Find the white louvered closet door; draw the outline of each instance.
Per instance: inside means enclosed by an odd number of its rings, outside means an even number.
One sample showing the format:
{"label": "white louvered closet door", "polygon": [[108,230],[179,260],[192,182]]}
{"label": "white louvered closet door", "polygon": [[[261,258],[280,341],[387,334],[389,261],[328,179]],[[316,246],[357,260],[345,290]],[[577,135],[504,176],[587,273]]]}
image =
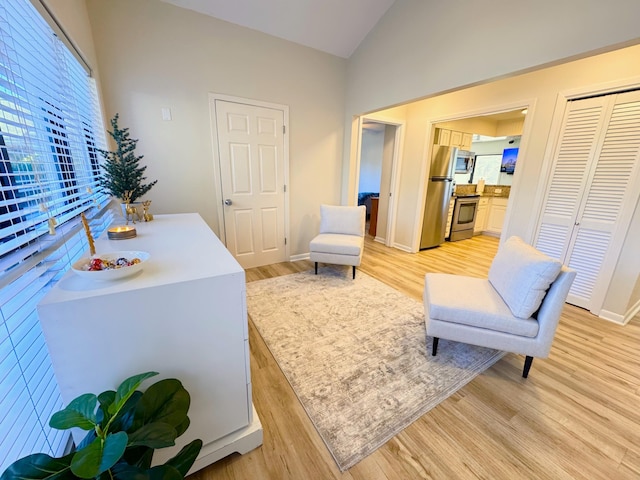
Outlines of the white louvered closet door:
{"label": "white louvered closet door", "polygon": [[555,153],[551,178],[536,241],[536,247],[561,261],[578,272],[568,297],[568,302],[590,310],[597,315],[600,311],[640,191],[640,177],[638,173],[640,160],[640,92],[629,92],[568,102],[558,145]]}

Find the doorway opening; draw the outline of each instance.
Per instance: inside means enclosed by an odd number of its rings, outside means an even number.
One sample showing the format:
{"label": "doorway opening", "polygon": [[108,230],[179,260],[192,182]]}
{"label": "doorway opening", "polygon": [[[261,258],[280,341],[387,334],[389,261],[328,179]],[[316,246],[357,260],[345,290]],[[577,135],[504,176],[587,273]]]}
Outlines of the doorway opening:
{"label": "doorway opening", "polygon": [[357,188],[358,198],[358,205],[364,205],[367,210],[367,232],[376,241],[392,247],[394,234],[395,202],[394,193],[397,187],[402,131],[402,124],[376,119],[362,117],[360,121],[358,159],[358,184]]}
{"label": "doorway opening", "polygon": [[[525,161],[527,105],[521,105],[498,111],[481,112],[468,117],[448,118],[431,123],[432,133],[432,148],[448,139],[451,146],[470,151],[474,159],[469,169],[455,169],[453,193],[459,196],[479,194],[480,198],[473,233],[501,237],[504,227],[508,227],[508,205],[512,190],[517,189],[518,179],[516,172],[518,162]],[[445,237],[450,239],[449,232],[454,203],[451,199]],[[430,194],[426,187],[425,198]]]}

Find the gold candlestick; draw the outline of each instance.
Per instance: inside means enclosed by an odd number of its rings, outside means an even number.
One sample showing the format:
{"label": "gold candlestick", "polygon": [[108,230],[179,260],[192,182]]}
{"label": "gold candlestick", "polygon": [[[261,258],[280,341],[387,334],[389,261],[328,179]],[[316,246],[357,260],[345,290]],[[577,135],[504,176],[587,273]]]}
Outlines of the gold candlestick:
{"label": "gold candlestick", "polygon": [[95,250],[94,240],[92,235],[85,215],[84,213],[85,212],[81,213],[81,217],[82,221],[88,241],[90,250],[90,254],[91,256],[95,255],[96,251]]}

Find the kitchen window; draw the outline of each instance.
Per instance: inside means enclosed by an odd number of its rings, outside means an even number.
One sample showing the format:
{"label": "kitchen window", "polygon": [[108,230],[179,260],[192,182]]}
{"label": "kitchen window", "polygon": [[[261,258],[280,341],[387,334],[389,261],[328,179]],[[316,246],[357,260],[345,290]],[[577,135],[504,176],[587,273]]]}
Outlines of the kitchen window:
{"label": "kitchen window", "polygon": [[104,148],[104,133],[95,82],[28,0],[13,0],[0,4],[0,473],[14,461],[31,453],[43,452],[53,456],[61,455],[68,441],[68,433],[49,428],[49,418],[62,404],[37,315],[36,305],[51,287],[88,248],[79,214],[86,213],[95,237],[112,221],[108,195],[99,187],[97,180],[100,170],[97,149]]}

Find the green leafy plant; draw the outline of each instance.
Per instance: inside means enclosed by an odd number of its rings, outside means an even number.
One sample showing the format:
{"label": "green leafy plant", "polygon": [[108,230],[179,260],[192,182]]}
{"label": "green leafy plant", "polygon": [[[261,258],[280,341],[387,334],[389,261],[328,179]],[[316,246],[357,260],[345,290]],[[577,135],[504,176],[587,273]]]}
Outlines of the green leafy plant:
{"label": "green leafy plant", "polygon": [[50,427],[65,430],[76,427],[90,432],[70,454],[57,458],[41,453],[30,455],[16,461],[1,475],[0,480],[58,480],[95,478],[101,480],[179,480],[184,478],[194,462],[202,446],[202,440],[194,440],[181,449],[179,453],[162,465],[151,467],[154,450],[175,445],[175,439],[185,432],[190,423],[187,413],[190,403],[190,395],[177,379],[161,380],[150,386],[144,393],[137,390],[143,381],[158,374],[157,372],[146,372],[128,378],[114,391],[106,391],[97,396],[93,394],[84,394],[71,401],[64,409],[54,414],[50,420]]}
{"label": "green leafy plant", "polygon": [[148,192],[157,182],[157,179],[145,185],[144,173],[147,167],[138,165],[143,156],[136,156],[135,150],[138,139],[130,139],[129,128],[120,128],[118,125],[119,113],[110,121],[113,130],[108,132],[113,139],[117,147],[115,151],[110,151],[98,149],[106,161],[101,166],[104,172],[98,179],[99,185],[106,189],[110,194],[122,200],[127,192],[131,192],[129,201],[134,202]]}

